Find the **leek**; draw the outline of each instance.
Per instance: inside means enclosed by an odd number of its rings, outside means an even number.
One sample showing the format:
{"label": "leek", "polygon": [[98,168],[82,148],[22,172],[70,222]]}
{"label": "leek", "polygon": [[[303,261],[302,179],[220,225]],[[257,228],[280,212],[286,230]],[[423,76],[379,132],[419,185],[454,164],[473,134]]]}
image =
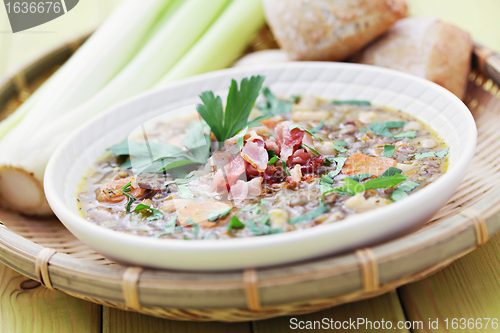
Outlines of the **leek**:
{"label": "leek", "polygon": [[[0,189],[0,201],[12,208],[28,214],[45,214],[49,212],[43,193],[34,194],[41,191],[43,175],[49,158],[60,143],[83,122],[113,103],[119,101],[151,87],[188,51],[210,26],[231,0],[187,0],[156,33],[128,65],[85,103],[75,108],[45,110],[45,112],[30,110],[18,126],[9,132],[0,143]],[[11,192],[25,193],[29,191],[31,196],[15,195]],[[60,90],[65,92],[66,86]],[[29,137],[24,133],[30,133]]]}
{"label": "leek", "polygon": [[30,133],[36,130],[39,119],[77,106],[84,102],[103,87],[111,79],[136,55],[138,47],[143,43],[144,36],[152,27],[158,18],[158,13],[164,11],[171,0],[142,0],[139,6],[135,0],[125,0],[103,24],[53,76],[43,84],[45,91],[44,95],[32,106],[32,110],[25,115],[32,126],[26,126],[25,131]]}
{"label": "leek", "polygon": [[183,78],[229,67],[244,51],[255,34],[265,24],[265,19],[263,10],[261,0],[234,0],[228,7],[217,21],[209,30],[182,59],[158,84],[158,86],[164,86],[172,82]]}

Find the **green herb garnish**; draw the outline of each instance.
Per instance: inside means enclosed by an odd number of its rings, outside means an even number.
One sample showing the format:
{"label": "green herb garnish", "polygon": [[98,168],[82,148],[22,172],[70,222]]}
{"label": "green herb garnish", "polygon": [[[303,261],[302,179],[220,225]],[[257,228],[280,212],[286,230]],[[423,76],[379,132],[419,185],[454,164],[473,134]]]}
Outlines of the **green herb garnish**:
{"label": "green herb garnish", "polygon": [[348,177],[358,182],[360,182],[366,179],[373,177],[375,175],[368,173],[360,173],[362,174],[357,174],[350,177]]}
{"label": "green herb garnish", "polygon": [[250,211],[258,207],[259,205],[260,204],[255,204],[253,205],[244,207],[239,210],[243,211]]}
{"label": "green herb garnish", "polygon": [[317,150],[303,143],[301,144],[310,150],[315,154],[318,156],[322,156]]}
{"label": "green herb garnish", "polygon": [[258,103],[257,107],[268,117],[274,116],[274,115],[290,113],[292,111],[292,107],[296,101],[295,97],[292,101],[282,100],[278,99],[270,90],[269,88],[265,87],[262,89],[262,93],[267,101]]}
{"label": "green herb garnish", "polygon": [[258,226],[254,220],[249,220],[245,222],[245,226],[249,228],[251,231],[253,235],[266,235],[270,234],[281,233],[283,232],[282,228],[272,228],[266,225],[260,226]]}
{"label": "green herb garnish", "polygon": [[161,236],[173,233],[176,229],[175,227],[178,215],[178,213],[176,213],[175,216],[166,222],[163,227],[164,229],[164,231],[154,236],[157,238],[161,237]]}
{"label": "green herb garnish", "polygon": [[204,92],[199,96],[204,104],[198,104],[197,111],[210,127],[211,131],[220,143],[232,137],[247,126],[248,118],[258,96],[265,78],[261,76],[253,76],[249,79],[245,78],[241,81],[239,90],[237,82],[233,79],[228,94],[225,113],[220,96],[215,96],[213,92],[209,91]]}
{"label": "green herb garnish", "polygon": [[354,105],[363,105],[370,106],[371,104],[371,102],[370,101],[360,100],[334,100],[332,103],[332,104],[337,105],[343,105],[347,104]]}
{"label": "green herb garnish", "polygon": [[316,135],[310,130],[306,129],[302,126],[297,124],[290,124],[289,126],[289,130],[291,131],[296,128],[300,128],[299,129],[308,133],[314,138],[322,142],[325,141]]}
{"label": "green herb garnish", "polygon": [[442,150],[437,152],[432,151],[430,152],[419,153],[407,155],[410,157],[414,157],[416,159],[430,158],[431,157],[443,158],[447,155],[449,151],[449,147],[447,147]]}
{"label": "green herb garnish", "polygon": [[213,210],[211,214],[209,214],[208,219],[210,221],[215,221],[220,218],[224,218],[230,213],[231,209],[231,207],[227,207],[229,208],[224,208],[216,210]]}
{"label": "green herb garnish", "polygon": [[286,163],[285,161],[276,155],[274,150],[268,150],[268,155],[270,159],[268,163],[268,165],[273,165],[279,160],[281,161],[282,165],[283,168],[287,176],[290,176],[290,174],[287,168]]}
{"label": "green herb garnish", "polygon": [[327,206],[326,208],[322,202],[315,210],[307,214],[301,216],[297,218],[288,220],[288,223],[293,224],[306,221],[311,220],[329,211],[330,210]]}
{"label": "green herb garnish", "polygon": [[405,137],[413,139],[416,136],[417,132],[415,131],[407,131],[409,132],[405,132],[394,135],[394,138],[405,138]]}
{"label": "green herb garnish", "polygon": [[385,145],[384,148],[383,156],[386,157],[392,157],[393,154],[395,150],[395,145]]}
{"label": "green herb garnish", "polygon": [[334,189],[335,191],[350,195],[352,195],[372,189],[391,188],[399,184],[407,179],[407,176],[401,174],[402,171],[400,169],[393,167],[389,167],[380,177],[373,179],[369,180],[364,183],[361,183],[354,179],[354,177],[349,177],[344,179],[345,185],[342,187]]}
{"label": "green herb garnish", "polygon": [[140,205],[137,205],[133,211],[133,212],[137,212],[143,210],[150,210],[153,215],[147,218],[148,221],[151,221],[161,219],[163,218],[163,213],[160,211],[149,206],[142,204],[138,204]]}
{"label": "green herb garnish", "polygon": [[121,190],[123,195],[127,196],[128,200],[126,207],[126,212],[129,213],[130,213],[131,205],[136,199],[131,195],[128,193],[126,193],[131,191],[131,181],[123,187],[122,188]]}
{"label": "green herb garnish", "polygon": [[232,229],[241,229],[245,227],[245,224],[244,224],[239,220],[237,216],[232,216],[228,224],[227,232],[231,232]]}
{"label": "green herb garnish", "polygon": [[416,131],[412,131],[401,133],[395,135],[390,132],[389,128],[400,128],[404,126],[407,122],[387,122],[383,123],[377,122],[371,125],[366,129],[360,129],[359,132],[366,132],[368,128],[375,134],[391,138],[402,138],[406,137],[410,138],[414,138],[416,134]]}
{"label": "green herb garnish", "polygon": [[342,153],[347,151],[347,149],[345,147],[347,146],[347,142],[343,141],[334,141],[333,144],[334,147],[337,151]]}
{"label": "green herb garnish", "polygon": [[325,121],[326,120],[321,120],[320,124],[317,126],[309,130],[312,133],[316,133],[320,131],[322,131],[320,130],[324,127]]}
{"label": "green herb garnish", "polygon": [[391,198],[394,201],[398,201],[408,196],[408,193],[420,185],[420,184],[417,183],[412,181],[406,181],[398,186],[398,188],[392,193]]}
{"label": "green herb garnish", "polygon": [[333,179],[326,175],[322,175],[322,176],[319,183],[320,192],[323,194],[323,193],[328,192],[332,190],[333,183],[334,183]]}
{"label": "green herb garnish", "polygon": [[186,224],[190,225],[190,226],[194,227],[192,234],[196,236],[198,234],[199,228],[198,224],[194,222],[191,218],[189,218],[186,220]]}
{"label": "green herb garnish", "polygon": [[346,157],[336,157],[332,159],[337,163],[336,168],[336,169],[328,174],[329,177],[333,179],[335,177],[340,173],[347,159]]}

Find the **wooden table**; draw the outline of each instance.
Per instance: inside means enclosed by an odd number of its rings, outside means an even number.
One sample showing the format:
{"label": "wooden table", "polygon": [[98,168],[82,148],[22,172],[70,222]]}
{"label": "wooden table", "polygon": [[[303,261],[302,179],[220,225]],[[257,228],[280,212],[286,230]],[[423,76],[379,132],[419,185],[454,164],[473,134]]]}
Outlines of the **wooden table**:
{"label": "wooden table", "polygon": [[[297,317],[297,321],[311,321],[329,318],[340,321],[361,318],[374,322],[383,320],[390,321],[395,328],[398,321],[423,321],[423,327],[410,329],[390,330],[396,332],[437,332],[458,331],[450,329],[453,318],[500,318],[500,234],[482,247],[429,278],[402,287],[394,291],[370,300],[349,304],[312,314]],[[174,333],[193,332],[277,333],[298,331],[290,328],[290,316],[262,321],[230,324],[212,323],[175,322],[109,308],[71,297],[61,292],[49,290],[0,264],[0,332],[170,332]],[[59,40],[66,40],[71,36],[91,29],[101,21],[120,0],[88,0],[80,2],[71,13],[29,32],[14,35],[6,33],[8,28],[4,11],[0,11],[0,75],[57,44]],[[498,50],[500,45],[500,22],[496,17],[500,8],[499,0],[411,0],[411,12],[415,14],[435,15],[465,28],[472,33],[474,39]],[[488,329],[484,328],[485,319],[482,329],[458,329],[464,332],[500,332],[500,328],[494,331],[490,322]],[[439,329],[429,329],[429,320],[439,320]],[[350,332],[350,329],[340,329],[341,332]],[[448,318],[449,330],[444,325]],[[70,23],[75,29],[67,29]],[[369,332],[383,331],[374,329]],[[315,330],[303,330],[310,333]]]}
{"label": "wooden table", "polygon": [[[340,306],[316,313],[296,317],[298,321],[320,321],[325,318],[341,321],[357,320],[357,318],[364,318],[373,322],[383,320],[392,322],[394,332],[450,332],[453,318],[500,318],[500,235],[496,235],[485,245],[466,256],[434,275],[421,281],[410,284],[391,292],[373,299]],[[133,332],[202,333],[206,332],[247,333],[275,333],[300,331],[290,329],[290,316],[261,321],[228,324],[224,323],[203,323],[171,321],[114,309],[77,299],[58,291],[51,291],[5,266],[0,264],[0,332],[97,332],[112,333]],[[423,327],[412,329],[394,329],[399,321],[423,321]],[[492,329],[491,322],[488,328],[459,330],[465,332],[499,332],[500,328],[496,330]],[[429,330],[429,317],[432,321],[439,320],[439,329]],[[342,332],[364,331],[366,330],[330,330]],[[448,319],[450,330],[445,329],[445,319]],[[373,329],[369,332],[386,331]],[[318,332],[313,330],[302,330],[306,332]]]}

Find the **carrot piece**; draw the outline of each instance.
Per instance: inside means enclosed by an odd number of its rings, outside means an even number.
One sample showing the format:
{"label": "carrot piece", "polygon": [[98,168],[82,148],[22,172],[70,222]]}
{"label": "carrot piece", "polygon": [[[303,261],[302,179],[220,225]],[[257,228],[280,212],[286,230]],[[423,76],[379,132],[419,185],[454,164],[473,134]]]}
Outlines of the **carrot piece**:
{"label": "carrot piece", "polygon": [[393,159],[388,157],[374,157],[365,155],[360,153],[356,153],[349,157],[346,161],[342,169],[341,173],[350,176],[357,174],[364,173],[368,173],[372,174],[376,177],[382,175],[385,170],[392,166],[396,166],[397,162]]}
{"label": "carrot piece", "polygon": [[[99,202],[114,203],[118,203],[125,200],[126,196],[122,192],[122,188],[129,183],[132,179],[132,177],[128,177],[126,178],[110,181],[102,185],[99,190],[97,195],[97,199]],[[146,194],[147,190],[140,187],[131,187],[131,191],[127,193],[137,199],[141,197]]]}
{"label": "carrot piece", "polygon": [[189,226],[187,221],[190,217],[198,226],[208,228],[214,227],[221,224],[221,222],[225,222],[227,218],[217,221],[208,221],[209,216],[216,210],[226,209],[225,208],[229,209],[231,207],[225,203],[213,201],[209,201],[207,202],[190,204],[179,210],[178,219],[180,225],[184,227]]}

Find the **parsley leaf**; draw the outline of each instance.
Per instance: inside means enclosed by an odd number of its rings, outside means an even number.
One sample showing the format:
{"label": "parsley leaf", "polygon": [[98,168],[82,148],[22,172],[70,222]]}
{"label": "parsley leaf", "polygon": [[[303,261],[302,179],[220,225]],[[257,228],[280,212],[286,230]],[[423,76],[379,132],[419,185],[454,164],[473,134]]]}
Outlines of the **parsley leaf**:
{"label": "parsley leaf", "polygon": [[133,211],[133,212],[137,212],[143,210],[150,210],[153,215],[147,218],[148,221],[151,221],[161,219],[163,218],[163,213],[160,211],[149,206],[142,204],[138,204],[140,205],[137,205]]}
{"label": "parsley leaf", "polygon": [[211,214],[209,214],[208,219],[208,221],[215,221],[220,218],[224,218],[230,213],[231,209],[231,207],[227,207],[229,208],[224,208],[216,210],[213,210]]}
{"label": "parsley leaf", "polygon": [[324,193],[332,190],[333,183],[334,183],[333,179],[326,175],[322,175],[322,176],[319,183],[320,192],[323,194]]}
{"label": "parsley leaf", "polygon": [[315,154],[318,156],[322,156],[317,150],[303,143],[301,144],[310,150]]}
{"label": "parsley leaf", "polygon": [[259,205],[260,204],[255,204],[253,205],[244,207],[239,210],[244,211],[249,211],[254,209],[258,207]]}
{"label": "parsley leaf", "polygon": [[363,183],[358,182],[354,177],[349,177],[344,179],[345,185],[342,187],[334,189],[336,191],[347,194],[352,195],[369,190],[373,189],[390,188],[395,186],[406,180],[407,176],[401,174],[402,171],[400,169],[393,167],[389,167],[379,178],[371,179]]}
{"label": "parsley leaf", "polygon": [[282,228],[272,228],[266,225],[260,226],[258,226],[254,220],[249,220],[245,222],[245,226],[249,228],[251,231],[253,235],[266,235],[270,234],[281,233],[283,232]]}
{"label": "parsley leaf", "polygon": [[448,154],[449,148],[450,147],[447,147],[442,150],[437,152],[434,152],[434,151],[419,153],[407,155],[410,157],[414,157],[416,159],[420,159],[434,157],[442,158],[444,157]]}
{"label": "parsley leaf", "polygon": [[263,87],[262,92],[266,100],[265,102],[258,103],[257,107],[268,117],[274,116],[274,115],[290,113],[294,104],[295,104],[295,100],[293,101],[280,100],[272,93],[268,87]]}
{"label": "parsley leaf", "polygon": [[393,154],[395,150],[395,145],[385,145],[384,148],[383,156],[386,157],[392,157]]}
{"label": "parsley leaf", "polygon": [[219,95],[216,98],[213,92],[204,92],[199,96],[204,104],[198,104],[197,110],[200,115],[207,123],[215,136],[220,143],[232,137],[241,130],[247,126],[248,118],[262,87],[265,78],[261,76],[253,76],[249,79],[245,78],[241,81],[239,89],[237,83],[233,78],[228,94],[225,113],[223,110],[222,101]]}
{"label": "parsley leaf", "polygon": [[345,147],[347,146],[347,142],[343,141],[334,141],[333,144],[334,147],[337,151],[342,153],[347,151],[347,149]]}
{"label": "parsley leaf", "polygon": [[290,123],[289,128],[290,131],[296,128],[300,128],[299,129],[308,133],[314,138],[323,142],[324,140],[316,135],[310,130],[304,128],[304,127],[297,124],[291,124]]}
{"label": "parsley leaf", "polygon": [[343,105],[347,104],[354,105],[365,105],[370,106],[371,104],[371,102],[363,100],[334,100],[332,103],[332,104],[337,105]]}
{"label": "parsley leaf", "polygon": [[191,218],[189,218],[186,220],[186,224],[190,225],[190,226],[194,227],[192,234],[196,236],[198,234],[199,228],[198,224],[194,222]]}
{"label": "parsley leaf", "polygon": [[245,225],[239,220],[237,216],[232,216],[228,224],[227,232],[231,232],[232,229],[240,229],[245,227]]}
{"label": "parsley leaf", "polygon": [[301,216],[297,218],[288,220],[288,224],[293,224],[306,221],[311,220],[329,211],[330,209],[321,203],[315,210],[307,214]]}
{"label": "parsley leaf", "polygon": [[164,229],[164,231],[154,236],[157,238],[158,238],[164,235],[170,234],[174,232],[176,228],[175,227],[178,215],[178,213],[176,213],[175,216],[166,222],[163,227]]}
{"label": "parsley leaf", "polygon": [[131,204],[136,200],[133,196],[126,192],[130,192],[131,190],[131,180],[130,182],[123,187],[122,187],[121,191],[126,197],[127,195],[128,201],[126,207],[126,212],[129,213],[130,213]]}
{"label": "parsley leaf", "polygon": [[[370,129],[375,134],[391,138],[399,138],[408,137],[412,138],[416,135],[416,131],[413,131],[401,133],[394,135],[390,132],[389,128],[399,128],[403,127],[406,123],[407,122],[387,122],[383,123],[377,122],[369,126],[368,129]],[[360,132],[366,132],[366,129],[361,129]]]}
{"label": "parsley leaf", "polygon": [[398,201],[408,196],[408,193],[420,185],[420,184],[417,183],[412,181],[407,181],[401,184],[400,184],[398,188],[392,193],[391,198],[394,201]]}
{"label": "parsley leaf", "polygon": [[348,177],[358,182],[360,182],[371,177],[373,177],[373,174],[367,173],[360,173],[362,174],[357,174],[350,177]]}
{"label": "parsley leaf", "polygon": [[329,177],[333,179],[335,177],[340,173],[347,159],[346,157],[336,157],[332,159],[337,163],[336,168],[336,169],[328,174]]}
{"label": "parsley leaf", "polygon": [[312,133],[316,133],[320,131],[324,127],[325,121],[326,120],[321,120],[320,124],[317,126],[309,130]]}
{"label": "parsley leaf", "polygon": [[270,159],[268,163],[268,165],[273,165],[279,160],[281,161],[282,165],[283,168],[287,176],[290,176],[290,174],[287,168],[286,163],[286,162],[276,155],[275,151],[273,150],[268,150],[268,155]]}

